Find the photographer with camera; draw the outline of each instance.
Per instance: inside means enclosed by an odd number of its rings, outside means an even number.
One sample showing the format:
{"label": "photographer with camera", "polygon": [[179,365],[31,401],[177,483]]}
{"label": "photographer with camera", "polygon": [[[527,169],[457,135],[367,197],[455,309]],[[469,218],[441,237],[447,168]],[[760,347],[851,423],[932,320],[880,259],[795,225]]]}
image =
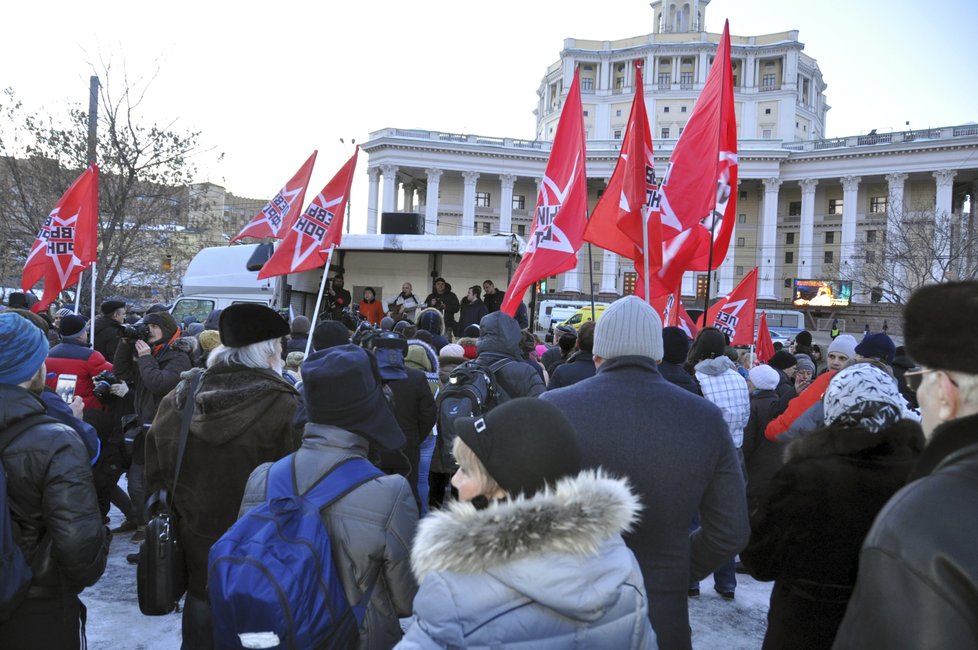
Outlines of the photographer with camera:
{"label": "photographer with camera", "polygon": [[132,511],[137,521],[129,522],[139,528],[132,541],[137,542],[143,540],[142,529],[145,523],[144,458],[145,435],[156,414],[160,400],[178,385],[181,374],[192,367],[191,344],[180,337],[180,332],[173,316],[164,310],[146,314],[140,323],[125,327],[112,365],[118,378],[131,383],[135,413],[128,417],[123,427],[127,446],[131,440],[131,464],[128,474],[129,495],[133,504]]}
{"label": "photographer with camera", "polygon": [[342,275],[335,275],[329,282],[327,291],[324,297],[326,302],[325,315],[332,320],[340,320],[345,309],[352,305],[352,297],[349,291],[344,288],[344,279]]}

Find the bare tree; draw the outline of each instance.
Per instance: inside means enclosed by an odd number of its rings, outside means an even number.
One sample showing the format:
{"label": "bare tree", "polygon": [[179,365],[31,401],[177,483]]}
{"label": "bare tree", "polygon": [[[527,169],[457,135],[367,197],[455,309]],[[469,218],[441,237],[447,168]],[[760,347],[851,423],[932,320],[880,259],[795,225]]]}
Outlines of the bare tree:
{"label": "bare tree", "polygon": [[[118,83],[110,64],[103,64],[98,121],[97,161],[100,168],[100,194],[99,253],[96,286],[97,295],[132,295],[143,287],[157,287],[168,282],[162,266],[168,255],[172,263],[182,266],[192,250],[177,244],[181,232],[185,230],[193,196],[187,189],[196,171],[193,158],[200,153],[199,132],[183,132],[168,124],[146,123],[139,112],[152,80],[131,82],[124,70]],[[42,223],[70,183],[87,166],[88,114],[81,106],[70,106],[64,116],[27,114],[11,89],[5,90],[0,107],[0,239],[5,250],[0,259],[0,279],[18,278],[26,255]]]}
{"label": "bare tree", "polygon": [[918,286],[945,281],[978,278],[978,235],[972,214],[956,215],[936,212],[933,208],[925,209],[897,209],[881,222],[879,230],[871,230],[856,243],[854,255],[843,268],[835,267],[833,271],[853,282],[854,293],[876,294],[883,301],[903,304]]}

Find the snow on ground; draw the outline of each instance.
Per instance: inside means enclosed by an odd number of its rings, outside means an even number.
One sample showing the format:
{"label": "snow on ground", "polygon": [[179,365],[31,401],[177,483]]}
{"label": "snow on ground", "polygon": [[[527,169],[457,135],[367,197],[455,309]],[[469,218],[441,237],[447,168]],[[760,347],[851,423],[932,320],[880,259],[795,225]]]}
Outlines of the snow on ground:
{"label": "snow on ground", "polygon": [[[137,551],[138,546],[130,542],[131,533],[113,537],[107,568],[100,581],[80,595],[88,610],[88,641],[90,650],[176,650],[180,648],[181,630],[181,613],[157,617],[143,616],[139,611],[136,593],[136,567],[127,563],[124,556]],[[739,574],[735,601],[723,601],[713,590],[712,577],[701,581],[701,598],[689,600],[693,645],[696,650],[744,650],[760,648],[764,636],[771,583],[760,583],[745,575]],[[113,528],[122,522],[121,513],[113,507],[111,514]]]}

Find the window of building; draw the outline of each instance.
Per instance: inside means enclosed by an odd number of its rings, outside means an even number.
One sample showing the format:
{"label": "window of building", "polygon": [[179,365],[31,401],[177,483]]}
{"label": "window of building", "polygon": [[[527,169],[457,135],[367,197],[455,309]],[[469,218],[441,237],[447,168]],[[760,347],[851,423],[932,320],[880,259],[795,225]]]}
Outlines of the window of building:
{"label": "window of building", "polygon": [[520,236],[524,236],[525,238],[526,232],[526,226],[522,224],[518,225],[517,226],[517,234]]}
{"label": "window of building", "polygon": [[525,210],[525,195],[514,195],[512,201],[512,208],[516,210]]}
{"label": "window of building", "polygon": [[620,139],[622,136],[622,131],[620,130],[615,130],[614,133],[614,139]]}
{"label": "window of building", "polygon": [[775,88],[775,74],[764,74],[762,78],[762,88]]}
{"label": "window of building", "polygon": [[621,109],[617,109],[616,112],[616,117],[620,117],[622,114],[622,113]]}
{"label": "window of building", "polygon": [[484,222],[482,225],[482,232],[485,234],[490,234],[491,232],[491,224],[488,222]]}
{"label": "window of building", "polygon": [[593,261],[593,270],[596,271],[600,271],[601,265],[600,261]]}
{"label": "window of building", "polygon": [[742,266],[736,266],[736,268],[735,272],[737,276],[743,276],[744,274],[744,267]]}
{"label": "window of building", "polygon": [[870,198],[870,212],[876,214],[886,214],[888,207],[888,196],[877,196]]}
{"label": "window of building", "polygon": [[583,115],[584,117],[588,117],[589,115],[589,111],[587,110],[583,110]]}
{"label": "window of building", "polygon": [[828,244],[833,244],[834,242],[834,236],[835,232],[829,231],[825,233],[825,243]]}
{"label": "window of building", "polygon": [[590,78],[581,78],[581,90],[585,92],[593,90],[594,80]]}
{"label": "window of building", "polygon": [[741,248],[745,246],[746,242],[744,237],[738,237],[737,240],[737,247]]}
{"label": "window of building", "polygon": [[843,211],[843,199],[829,199],[828,204],[828,214],[833,215],[841,215]]}
{"label": "window of building", "polygon": [[866,263],[871,264],[875,263],[875,251],[866,251],[865,254],[865,259]]}
{"label": "window of building", "polygon": [[764,129],[762,132],[762,138],[764,139],[768,139],[772,138],[772,131],[769,129]]}
{"label": "window of building", "polygon": [[784,260],[786,264],[790,264],[793,263],[793,251],[786,251],[785,253]]}
{"label": "window of building", "polygon": [[664,106],[663,108],[663,112],[665,113],[669,113],[670,111],[670,107],[668,106]]}
{"label": "window of building", "polygon": [[742,191],[744,190],[740,191],[739,197],[742,201],[743,200],[747,199],[747,191]]}
{"label": "window of building", "polygon": [[583,68],[584,71],[593,71],[593,67],[590,65],[584,65]]}
{"label": "window of building", "polygon": [[793,232],[788,232],[785,236],[785,244],[788,245],[793,245],[795,242],[795,233]]}
{"label": "window of building", "polygon": [[801,201],[795,201],[789,202],[788,209],[788,216],[799,216],[801,213]]}
{"label": "window of building", "polygon": [[684,127],[679,127],[679,130],[678,135],[680,135],[681,136],[684,130]]}
{"label": "window of building", "polygon": [[661,74],[661,72],[658,76],[658,85],[663,86],[671,84],[670,74]]}
{"label": "window of building", "polygon": [[771,108],[765,108],[764,111],[767,115],[771,114],[772,110]]}
{"label": "window of building", "polygon": [[738,223],[741,224],[746,224],[747,219],[747,215],[745,214],[739,214],[738,217]]}
{"label": "window of building", "polygon": [[825,251],[824,254],[824,263],[829,264],[833,263],[834,259],[834,252],[832,251]]}
{"label": "window of building", "polygon": [[661,129],[661,136],[659,136],[663,139],[666,139],[670,138],[670,129],[667,127],[665,127]]}
{"label": "window of building", "polygon": [[687,107],[684,105],[680,107],[681,114],[682,113],[686,113],[687,111]]}
{"label": "window of building", "polygon": [[866,243],[875,243],[877,240],[877,230],[866,230]]}
{"label": "window of building", "polygon": [[476,207],[483,207],[487,208],[490,207],[490,192],[476,192],[475,197],[475,203]]}
{"label": "window of building", "polygon": [[764,63],[764,67],[767,68],[773,68],[774,66],[774,62],[772,61],[767,61]]}

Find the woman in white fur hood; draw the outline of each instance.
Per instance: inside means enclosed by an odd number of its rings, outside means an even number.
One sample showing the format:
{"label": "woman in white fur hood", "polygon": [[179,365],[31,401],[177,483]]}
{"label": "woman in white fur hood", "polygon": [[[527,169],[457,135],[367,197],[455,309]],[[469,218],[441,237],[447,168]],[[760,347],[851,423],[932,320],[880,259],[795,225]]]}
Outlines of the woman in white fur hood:
{"label": "woman in white fur hood", "polygon": [[641,505],[627,482],[593,470],[582,471],[577,436],[567,418],[552,404],[533,398],[520,398],[501,405],[482,418],[468,418],[455,423],[459,433],[454,449],[460,468],[451,480],[461,499],[421,521],[412,549],[412,567],[421,587],[413,603],[413,622],[397,648],[589,648],[656,648],[656,641],[648,619],[648,603],[640,567],[620,536],[636,521]]}

